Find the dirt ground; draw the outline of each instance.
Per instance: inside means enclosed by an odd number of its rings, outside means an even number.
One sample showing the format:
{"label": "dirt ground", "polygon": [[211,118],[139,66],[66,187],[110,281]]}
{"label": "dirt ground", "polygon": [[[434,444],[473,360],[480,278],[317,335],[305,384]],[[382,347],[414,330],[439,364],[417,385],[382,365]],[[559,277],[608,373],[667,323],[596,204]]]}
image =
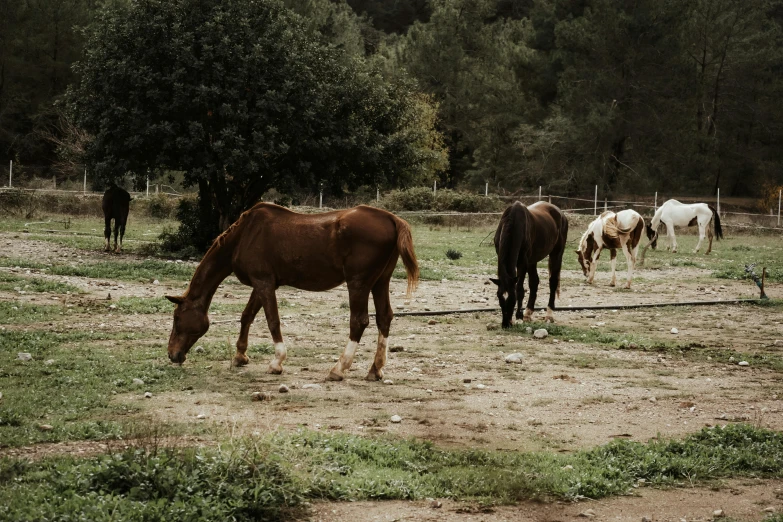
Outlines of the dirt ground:
{"label": "dirt ground", "polygon": [[[783,431],[783,379],[772,370],[628,349],[551,336],[538,340],[528,333],[509,334],[499,330],[499,312],[470,313],[433,317],[397,316],[392,323],[386,383],[364,381],[374,354],[377,331],[372,321],[364,335],[351,372],[342,383],[324,380],[348,340],[347,290],[343,287],[317,294],[282,287],[278,292],[288,356],[282,376],[265,373],[270,356],[250,350],[251,364],[241,369],[230,369],[230,345],[236,341],[239,314],[212,314],[212,327],[201,343],[225,343],[223,363],[193,351],[182,369],[209,369],[207,385],[201,391],[171,391],[147,400],[137,393],[119,394],[116,399],[142,407],[145,415],[162,422],[209,423],[220,434],[262,433],[300,427],[363,434],[383,433],[429,440],[444,446],[522,451],[541,450],[568,452],[624,438],[643,442],[655,437],[680,437],[708,426],[743,421]],[[584,329],[620,333],[718,349],[782,354],[783,315],[760,307],[736,305],[596,311],[567,311],[568,306],[667,302],[757,297],[756,288],[747,282],[714,279],[710,270],[680,267],[660,270],[639,269],[631,291],[608,287],[609,274],[599,272],[595,285],[586,285],[581,273],[566,270],[562,276],[562,296],[555,317],[558,324]],[[741,482],[714,491],[699,489],[661,491],[644,488],[635,496],[581,504],[525,504],[484,512],[445,500],[441,508],[431,508],[428,502],[368,502],[318,505],[313,520],[468,520],[568,520],[591,508],[597,520],[707,520],[720,507],[732,518],[761,520],[767,507],[783,510],[780,482]],[[484,275],[458,268],[459,281],[422,281],[412,300],[405,300],[405,281],[392,280],[392,301],[397,311],[496,307],[495,288]],[[105,302],[109,292],[113,301],[125,296],[154,297],[184,291],[184,283],[161,283],[41,275],[31,269],[30,274],[73,284],[86,292],[78,297],[0,292],[0,298],[51,304],[72,300]],[[89,263],[109,259],[133,260],[137,258],[84,251],[8,235],[0,235],[3,256],[53,262]],[[97,329],[109,322],[112,328],[148,332],[150,342],[165,343],[171,327],[171,315],[82,314],[58,325],[59,329]],[[250,289],[229,280],[218,291],[213,302],[245,304]],[[262,313],[251,330],[250,346],[271,343]],[[270,392],[272,400],[253,402],[250,397],[256,391]],[[505,356],[516,351],[523,355],[521,364],[506,364]],[[538,306],[545,305],[545,269],[541,269],[542,285]],[[772,284],[766,290],[771,297],[782,293]],[[287,394],[277,392],[282,383],[291,388]],[[392,415],[400,415],[401,423],[389,422]],[[25,269],[0,268],[25,275]],[[159,364],[168,364],[162,349]],[[302,388],[306,384],[318,384],[320,388]]]}

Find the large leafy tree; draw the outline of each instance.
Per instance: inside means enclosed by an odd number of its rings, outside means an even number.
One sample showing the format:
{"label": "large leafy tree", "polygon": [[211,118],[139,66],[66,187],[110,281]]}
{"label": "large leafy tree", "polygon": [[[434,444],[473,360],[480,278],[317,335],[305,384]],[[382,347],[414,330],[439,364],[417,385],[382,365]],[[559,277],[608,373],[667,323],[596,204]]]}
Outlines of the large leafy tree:
{"label": "large leafy tree", "polygon": [[416,182],[445,167],[444,151],[428,112],[419,109],[428,103],[405,78],[389,80],[357,58],[313,35],[313,29],[276,0],[139,0],[126,7],[103,10],[86,32],[86,50],[82,61],[75,66],[81,80],[68,91],[69,108],[75,122],[94,136],[86,151],[86,161],[101,178],[111,181],[130,173],[138,179],[168,170],[183,171],[186,184],[198,185],[201,207],[210,226],[223,230],[270,187],[283,191],[298,187],[314,188],[322,184],[335,192],[363,185],[398,185]]}

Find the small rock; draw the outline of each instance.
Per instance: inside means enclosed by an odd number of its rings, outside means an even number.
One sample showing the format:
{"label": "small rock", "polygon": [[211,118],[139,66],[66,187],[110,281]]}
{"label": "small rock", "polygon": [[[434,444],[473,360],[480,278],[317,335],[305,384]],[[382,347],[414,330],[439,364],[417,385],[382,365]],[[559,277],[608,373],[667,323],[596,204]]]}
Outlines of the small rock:
{"label": "small rock", "polygon": [[572,465],[569,464],[569,465],[564,466],[560,469],[565,470],[572,470],[574,469]]}
{"label": "small rock", "polygon": [[546,329],[540,328],[542,329],[537,329],[533,334],[534,337],[540,339],[546,338],[548,335],[548,333]]}
{"label": "small rock", "polygon": [[526,333],[530,334],[531,333],[533,332],[532,327],[526,327],[525,329]]}
{"label": "small rock", "polygon": [[42,425],[38,425],[38,429],[42,431],[49,431],[53,430],[53,426],[52,425],[44,424],[40,424]]}
{"label": "small rock", "polygon": [[720,518],[725,517],[725,513],[722,509],[718,509],[713,511],[713,517],[716,518]]}
{"label": "small rock", "polygon": [[639,347],[637,343],[632,342],[627,346],[631,349],[638,349],[638,347]]}
{"label": "small rock", "polygon": [[113,310],[117,308],[117,305],[116,304],[112,304],[108,307]]}
{"label": "small rock", "polygon": [[763,512],[768,513],[776,513],[776,508],[773,506],[769,506],[763,510]]}
{"label": "small rock", "polygon": [[287,385],[283,384],[281,384],[278,389],[279,393],[287,393],[289,392],[289,388]]}
{"label": "small rock", "polygon": [[434,320],[436,319],[431,319],[428,321],[428,325],[434,325],[438,324],[438,321]]}
{"label": "small rock", "polygon": [[[433,393],[433,390],[429,389],[425,389],[426,393],[431,393],[429,394]],[[0,394],[0,399],[2,398],[2,394]]]}
{"label": "small rock", "polygon": [[160,283],[158,279],[154,279],[152,282],[153,285],[160,285]]}
{"label": "small rock", "polygon": [[749,363],[746,361],[741,361],[737,364],[740,366],[749,366]]}
{"label": "small rock", "polygon": [[389,379],[385,379],[383,382],[383,384],[389,385],[393,385],[394,384],[393,380]]}
{"label": "small rock", "polygon": [[409,371],[415,373],[420,373],[422,371],[421,369],[417,367],[414,367]]}
{"label": "small rock", "polygon": [[205,350],[203,346],[199,345],[194,348],[194,352],[197,353],[203,353]]}
{"label": "small rock", "polygon": [[302,386],[302,389],[307,389],[318,390],[322,388],[322,386],[318,384],[310,383],[311,384],[306,384]]}
{"label": "small rock", "polygon": [[150,392],[145,392],[144,394],[144,398],[148,398],[146,399],[152,398],[152,393]]}
{"label": "small rock", "polygon": [[523,355],[520,353],[516,352],[508,355],[505,358],[505,362],[508,363],[521,363],[523,360]]}
{"label": "small rock", "polygon": [[485,389],[486,387],[486,385],[482,384],[477,384],[476,387],[478,389]]}
{"label": "small rock", "polygon": [[145,384],[143,380],[139,378],[135,378],[131,381],[135,385],[143,385]]}
{"label": "small rock", "polygon": [[270,400],[272,399],[272,397],[269,393],[263,392],[254,392],[251,397],[253,401],[258,401],[260,402]]}
{"label": "small rock", "polygon": [[472,379],[470,378],[464,378],[463,381],[463,383],[471,383],[472,381]]}
{"label": "small rock", "polygon": [[438,509],[442,507],[442,502],[438,500],[432,500],[430,504],[430,507],[434,509]]}
{"label": "small rock", "polygon": [[647,516],[643,516],[641,522],[652,522],[652,518]]}
{"label": "small rock", "polygon": [[594,510],[590,509],[578,514],[579,517],[590,518],[592,518],[596,516]]}
{"label": "small rock", "polygon": [[658,401],[657,400],[656,397],[653,396],[648,399],[649,401],[654,403]]}
{"label": "small rock", "polygon": [[0,400],[2,400],[3,395],[1,391],[0,394]]}
{"label": "small rock", "polygon": [[773,344],[775,346],[783,345],[783,340],[775,340]]}
{"label": "small rock", "polygon": [[596,322],[595,325],[597,327],[602,327],[606,325],[606,323],[604,322]]}
{"label": "small rock", "polygon": [[390,348],[389,351],[393,353],[400,352],[404,352],[405,350],[406,349],[402,346],[398,345]]}
{"label": "small rock", "polygon": [[734,360],[735,360],[733,356],[732,355],[729,359],[729,362],[734,362]]}
{"label": "small rock", "polygon": [[44,362],[45,365],[51,365],[55,363],[56,361],[53,359],[49,359]]}
{"label": "small rock", "polygon": [[19,360],[24,361],[28,361],[32,360],[32,356],[30,353],[24,352],[19,352],[17,358]]}
{"label": "small rock", "polygon": [[202,413],[196,416],[197,419],[206,419],[207,417],[207,415]]}
{"label": "small rock", "polygon": [[500,326],[496,323],[489,323],[486,325],[486,329],[489,331],[497,330],[499,327]]}
{"label": "small rock", "polygon": [[678,334],[679,332],[677,328],[672,328],[670,331],[671,334]]}
{"label": "small rock", "polygon": [[394,423],[401,423],[402,419],[399,415],[393,415],[390,419],[391,422]]}

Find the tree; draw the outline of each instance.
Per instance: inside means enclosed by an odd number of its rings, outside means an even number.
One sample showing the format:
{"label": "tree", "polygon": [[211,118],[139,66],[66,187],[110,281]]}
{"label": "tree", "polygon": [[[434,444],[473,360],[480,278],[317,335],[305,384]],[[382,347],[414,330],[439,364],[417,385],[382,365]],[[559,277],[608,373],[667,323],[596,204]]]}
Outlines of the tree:
{"label": "tree", "polygon": [[313,189],[322,183],[332,190],[352,189],[364,184],[397,186],[415,182],[445,167],[432,119],[418,109],[427,100],[417,95],[411,81],[402,78],[388,82],[378,70],[313,36],[300,17],[273,0],[140,0],[127,6],[103,10],[86,32],[85,55],[75,67],[81,79],[68,91],[69,110],[76,123],[94,136],[85,153],[87,163],[102,179],[113,180],[131,173],[138,184],[148,173],[159,174],[166,170],[183,171],[185,183],[198,186],[205,225],[222,231],[271,187],[284,191],[300,187]]}

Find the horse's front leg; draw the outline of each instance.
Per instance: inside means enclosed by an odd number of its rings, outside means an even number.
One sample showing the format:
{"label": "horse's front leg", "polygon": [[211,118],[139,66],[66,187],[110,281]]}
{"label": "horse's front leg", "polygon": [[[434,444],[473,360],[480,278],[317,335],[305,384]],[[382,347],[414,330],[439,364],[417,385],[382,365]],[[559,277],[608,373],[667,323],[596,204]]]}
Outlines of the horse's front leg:
{"label": "horse's front leg", "polygon": [[516,285],[517,309],[515,316],[515,318],[519,320],[524,318],[523,311],[523,299],[525,294],[524,281],[525,277],[525,273],[524,268],[518,268],[517,272],[519,275]]}
{"label": "horse's front leg", "polygon": [[612,287],[616,286],[616,270],[617,252],[615,248],[610,249],[612,275],[610,285],[608,285]]}
{"label": "horse's front leg", "polygon": [[523,321],[527,322],[531,322],[535,307],[535,304],[539,282],[539,277],[537,271],[536,265],[528,268],[528,273],[530,292],[526,310],[524,311]]}
{"label": "horse's front leg", "polygon": [[350,329],[349,340],[342,354],[328,376],[328,380],[340,381],[344,379],[344,374],[351,366],[363,332],[369,323],[368,304],[370,289],[365,287],[361,284],[353,286],[349,283],[348,289],[349,293],[350,316]]}
{"label": "horse's front leg", "polygon": [[590,267],[588,275],[587,283],[592,285],[597,269],[597,262],[600,257],[601,252],[604,247],[601,247],[594,251],[594,252],[591,256],[591,260]]}
{"label": "horse's front leg", "polygon": [[254,288],[252,292],[249,300],[241,316],[241,325],[239,337],[236,345],[237,351],[232,363],[233,366],[243,366],[249,363],[249,359],[246,355],[248,344],[248,336],[250,327],[254,320],[263,303],[261,292]]}
{"label": "horse's front leg", "polygon": [[668,240],[669,240],[669,248],[673,254],[677,252],[677,245],[676,238],[674,230],[674,225],[670,226],[666,224]]}

